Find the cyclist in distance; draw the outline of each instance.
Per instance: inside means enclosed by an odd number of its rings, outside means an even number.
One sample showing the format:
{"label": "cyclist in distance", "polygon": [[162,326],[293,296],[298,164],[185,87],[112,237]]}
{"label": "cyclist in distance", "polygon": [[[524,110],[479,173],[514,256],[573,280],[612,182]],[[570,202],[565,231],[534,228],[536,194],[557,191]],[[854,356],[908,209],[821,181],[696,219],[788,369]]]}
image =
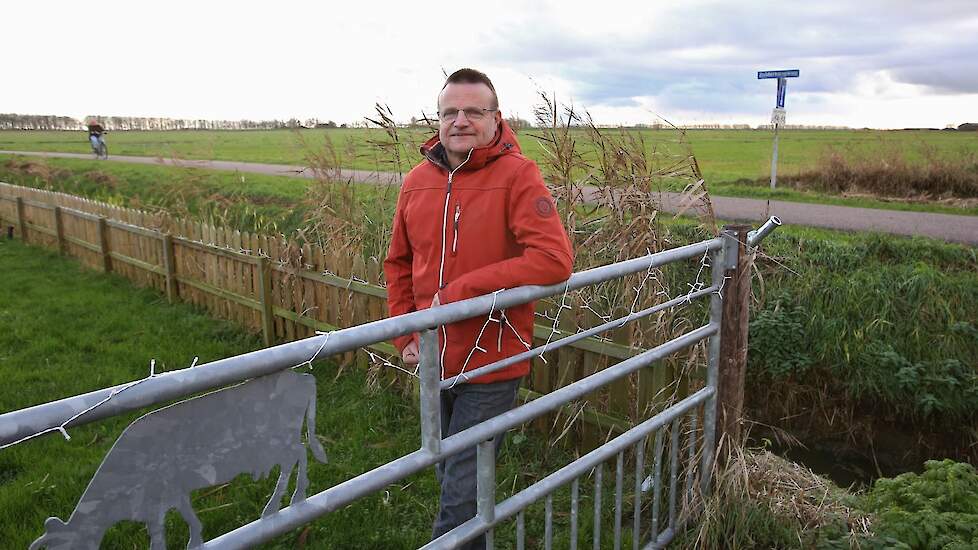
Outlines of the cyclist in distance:
{"label": "cyclist in distance", "polygon": [[97,120],[92,119],[87,122],[87,127],[89,135],[89,140],[93,151],[97,158],[107,158],[108,152],[103,136],[105,129]]}

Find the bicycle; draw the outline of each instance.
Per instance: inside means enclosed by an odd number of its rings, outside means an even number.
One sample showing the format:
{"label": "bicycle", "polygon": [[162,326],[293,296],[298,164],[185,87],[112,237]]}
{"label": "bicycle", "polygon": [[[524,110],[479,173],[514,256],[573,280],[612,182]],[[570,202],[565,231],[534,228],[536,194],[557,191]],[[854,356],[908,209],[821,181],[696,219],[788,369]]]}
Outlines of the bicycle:
{"label": "bicycle", "polygon": [[96,158],[97,159],[106,160],[108,157],[108,148],[106,144],[102,135],[96,136],[91,136],[96,138],[95,140],[91,140],[92,151]]}

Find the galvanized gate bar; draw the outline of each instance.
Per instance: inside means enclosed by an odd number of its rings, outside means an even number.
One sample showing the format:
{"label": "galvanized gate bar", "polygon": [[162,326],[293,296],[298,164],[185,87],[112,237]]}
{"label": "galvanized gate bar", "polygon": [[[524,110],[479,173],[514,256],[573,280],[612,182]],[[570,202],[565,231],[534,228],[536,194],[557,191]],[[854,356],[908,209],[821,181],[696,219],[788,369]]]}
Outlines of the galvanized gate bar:
{"label": "galvanized gate bar", "polygon": [[615,497],[614,550],[620,550],[621,546],[622,507],[623,478],[624,462],[624,455],[623,451],[619,451],[617,455],[616,468]]}
{"label": "galvanized gate bar", "polygon": [[437,330],[426,330],[421,333],[420,342],[420,360],[419,364],[420,396],[421,448],[436,455],[440,450],[442,435],[439,382],[441,379],[441,373],[439,357],[439,342]]}
{"label": "galvanized gate bar", "polygon": [[717,291],[720,287],[714,286],[706,288],[678,297],[634,313],[615,319],[594,327],[548,343],[526,351],[441,381],[441,389],[447,389],[459,383],[465,383],[472,379],[504,368],[519,362],[539,356],[545,352],[561,348],[572,343],[603,332],[623,326],[628,323],[674,306],[689,303],[693,300]]}
{"label": "galvanized gate bar", "polygon": [[644,438],[635,445],[635,463],[633,507],[633,550],[638,550],[639,540],[639,536],[641,525],[641,497],[643,480],[645,439]]}
{"label": "galvanized gate bar", "polygon": [[[703,453],[701,459],[701,494],[708,496],[712,472],[716,442],[716,436],[717,400],[715,395],[705,407],[704,414],[704,434]],[[732,262],[735,267],[738,242],[727,232],[723,232],[724,238],[723,248],[719,251],[715,250],[711,252],[711,265],[712,285],[723,287],[725,269],[732,266],[720,265],[725,256],[728,264]],[[719,330],[711,336],[708,346],[708,352],[706,386],[714,388],[718,387],[719,374],[720,333]],[[718,293],[711,296],[710,305],[710,322],[720,325],[722,318],[723,302],[721,297]]]}
{"label": "galvanized gate bar", "polygon": [[502,309],[613,279],[675,261],[698,257],[707,252],[718,250],[723,244],[723,237],[713,239],[629,260],[576,273],[565,283],[547,286],[526,286],[502,291],[392,318],[384,319],[257,351],[147,378],[134,385],[127,383],[0,415],[0,446],[64,425],[71,427],[264,375],[396,337],[421,331],[488,313],[493,309]]}
{"label": "galvanized gate bar", "polygon": [[[456,434],[441,441],[441,452],[436,454],[421,450],[416,451],[307,498],[303,503],[285,508],[275,513],[245,525],[205,543],[201,548],[247,548],[299,527],[323,515],[436,463],[450,456],[492,437],[559,408],[565,403],[581,397],[626,375],[689,346],[718,332],[720,327],[710,323],[640,354]],[[711,387],[698,391],[694,396],[711,396],[715,393]]]}
{"label": "galvanized gate bar", "polygon": [[624,450],[643,440],[651,433],[670,423],[711,398],[715,395],[715,389],[707,387],[703,388],[669,408],[560,469],[498,504],[495,511],[495,520],[490,523],[476,517],[463,524],[452,531],[422,547],[423,550],[430,550],[453,547],[477,536],[488,528],[498,524],[522,511],[535,502],[573,481],[577,477],[584,475],[593,467],[610,459],[616,455],[620,456]]}

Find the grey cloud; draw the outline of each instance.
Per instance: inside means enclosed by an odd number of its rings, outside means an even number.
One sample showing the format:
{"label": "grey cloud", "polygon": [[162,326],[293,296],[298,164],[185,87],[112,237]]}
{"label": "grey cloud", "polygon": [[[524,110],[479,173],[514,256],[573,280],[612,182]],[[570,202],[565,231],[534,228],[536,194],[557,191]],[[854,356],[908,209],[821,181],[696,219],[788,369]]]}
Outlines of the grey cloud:
{"label": "grey cloud", "polygon": [[946,94],[967,93],[978,93],[978,39],[970,43],[959,43],[954,45],[930,47],[925,46],[916,48],[900,57],[888,68],[891,75],[896,81],[925,86],[933,92]]}
{"label": "grey cloud", "polygon": [[[552,74],[572,81],[577,99],[589,105],[626,106],[636,104],[635,97],[654,97],[666,107],[730,112],[755,111],[758,105],[767,106],[774,94],[773,84],[756,81],[755,72],[762,69],[801,68],[802,78],[789,81],[789,104],[791,92],[822,94],[851,90],[859,73],[887,71],[896,81],[922,85],[941,93],[978,93],[978,42],[971,36],[947,32],[961,21],[978,18],[973,0],[919,3],[906,0],[866,0],[856,4],[844,1],[785,7],[784,1],[742,5],[730,3],[685,4],[648,23],[648,32],[628,37],[610,29],[598,39],[567,23],[551,22],[542,26],[526,21],[514,25],[504,36],[487,37],[485,55],[495,63],[512,65],[530,74]],[[711,48],[717,52],[708,58],[688,58],[690,49]]]}

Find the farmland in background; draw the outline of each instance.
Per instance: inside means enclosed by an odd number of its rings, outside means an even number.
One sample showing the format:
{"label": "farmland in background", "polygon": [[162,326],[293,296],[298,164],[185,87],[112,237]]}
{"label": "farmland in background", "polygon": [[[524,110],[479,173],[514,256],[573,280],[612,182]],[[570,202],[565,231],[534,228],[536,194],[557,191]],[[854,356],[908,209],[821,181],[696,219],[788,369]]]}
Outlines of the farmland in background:
{"label": "farmland in background", "polygon": [[[826,194],[864,194],[862,190],[817,186],[821,173],[830,171],[838,177],[840,159],[847,159],[850,165],[858,165],[866,159],[887,159],[886,171],[897,157],[909,166],[927,167],[931,172],[940,164],[940,173],[961,172],[968,181],[962,192],[947,198],[978,199],[978,132],[936,131],[822,130],[783,130],[779,146],[779,176],[783,187],[793,186]],[[301,141],[315,143],[327,136],[340,154],[342,167],[381,171],[396,171],[389,158],[371,143],[384,140],[384,131],[380,129],[319,129],[315,130],[201,131],[128,131],[110,132],[107,137],[112,155],[225,160],[303,165],[306,157],[306,147]],[[772,134],[766,130],[688,130],[687,134],[704,177],[714,194],[768,197]],[[76,131],[1,131],[0,150],[49,151],[89,153],[85,132]],[[885,182],[870,193],[905,198],[919,198],[921,191],[913,189],[887,189],[885,184],[894,174],[884,172],[871,175]],[[519,132],[521,146],[528,157],[541,162],[543,154],[539,141],[533,137],[537,130],[529,129]],[[667,143],[675,138],[674,130],[629,130],[650,142]],[[414,144],[424,140],[426,129],[401,129],[403,142]],[[412,149],[399,168],[405,172],[418,158]],[[950,207],[974,207],[978,204],[951,202]],[[937,175],[934,187],[939,189],[944,176]],[[789,200],[793,198],[790,194],[771,197]]]}

